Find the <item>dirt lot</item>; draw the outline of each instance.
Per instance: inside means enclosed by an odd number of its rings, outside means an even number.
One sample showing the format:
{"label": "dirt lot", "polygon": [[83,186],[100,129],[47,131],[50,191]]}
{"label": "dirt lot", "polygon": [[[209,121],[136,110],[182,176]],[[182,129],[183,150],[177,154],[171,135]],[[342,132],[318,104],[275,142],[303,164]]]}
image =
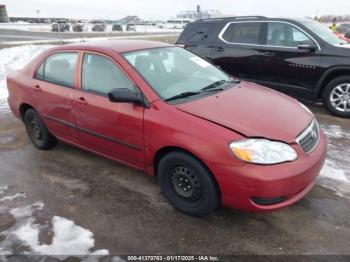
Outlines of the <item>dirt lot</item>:
{"label": "dirt lot", "polygon": [[332,117],[320,106],[309,105],[328,136],[329,152],[327,162],[313,190],[304,199],[292,206],[276,212],[262,214],[246,213],[231,209],[221,208],[213,214],[204,218],[192,218],[175,211],[162,196],[156,181],[140,172],[61,143],[52,150],[46,152],[35,149],[27,138],[22,122],[11,115],[5,107],[0,112],[0,254],[46,253],[61,254],[63,249],[69,255],[73,255],[72,246],[83,255],[97,250],[98,254],[184,254],[210,254],[214,255],[243,254],[350,254],[350,173],[350,120]]}

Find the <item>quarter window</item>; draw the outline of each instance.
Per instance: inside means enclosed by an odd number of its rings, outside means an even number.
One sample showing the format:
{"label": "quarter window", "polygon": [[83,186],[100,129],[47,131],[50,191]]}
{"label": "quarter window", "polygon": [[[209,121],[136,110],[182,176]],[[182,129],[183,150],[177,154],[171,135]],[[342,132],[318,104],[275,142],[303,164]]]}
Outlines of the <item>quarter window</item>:
{"label": "quarter window", "polygon": [[234,43],[251,44],[257,44],[259,43],[259,39],[260,33],[262,27],[262,23],[260,22],[248,22],[246,23],[233,23],[229,24],[222,37],[222,38],[228,42]]}
{"label": "quarter window", "polygon": [[69,52],[61,53],[56,53],[48,57],[39,68],[36,73],[36,78],[45,81],[49,82],[68,87],[74,87],[74,77],[75,69],[77,58],[77,52]]}
{"label": "quarter window", "polygon": [[121,70],[110,60],[102,56],[93,54],[84,54],[82,69],[82,89],[91,92],[103,95],[107,95],[111,90],[118,88],[126,88],[132,90],[134,90],[133,84],[131,82]]}
{"label": "quarter window", "polygon": [[272,23],[268,23],[267,38],[267,45],[273,46],[292,47],[296,47],[299,45],[312,45],[313,41],[304,33],[290,24],[274,22]]}

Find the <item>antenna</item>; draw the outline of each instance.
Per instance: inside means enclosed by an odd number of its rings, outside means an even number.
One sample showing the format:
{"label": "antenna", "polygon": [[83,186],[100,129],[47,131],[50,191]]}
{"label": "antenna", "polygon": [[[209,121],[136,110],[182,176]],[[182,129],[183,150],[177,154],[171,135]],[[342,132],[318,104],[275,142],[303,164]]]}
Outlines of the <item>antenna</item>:
{"label": "antenna", "polygon": [[64,44],[60,29],[60,27],[58,21],[56,22],[58,31],[59,38],[61,42],[62,46]]}

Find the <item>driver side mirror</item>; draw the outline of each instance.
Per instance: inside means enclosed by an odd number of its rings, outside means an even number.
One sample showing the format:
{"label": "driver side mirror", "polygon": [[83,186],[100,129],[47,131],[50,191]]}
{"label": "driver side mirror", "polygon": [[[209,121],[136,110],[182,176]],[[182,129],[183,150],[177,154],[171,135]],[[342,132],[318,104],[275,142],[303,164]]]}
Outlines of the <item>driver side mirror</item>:
{"label": "driver side mirror", "polygon": [[311,52],[313,52],[317,50],[317,47],[313,45],[299,45],[297,46],[299,50],[303,50]]}
{"label": "driver side mirror", "polygon": [[128,103],[133,103],[141,105],[144,105],[142,96],[139,92],[135,91],[131,91],[130,89],[124,88],[118,88],[111,90],[108,94],[109,99],[111,102]]}

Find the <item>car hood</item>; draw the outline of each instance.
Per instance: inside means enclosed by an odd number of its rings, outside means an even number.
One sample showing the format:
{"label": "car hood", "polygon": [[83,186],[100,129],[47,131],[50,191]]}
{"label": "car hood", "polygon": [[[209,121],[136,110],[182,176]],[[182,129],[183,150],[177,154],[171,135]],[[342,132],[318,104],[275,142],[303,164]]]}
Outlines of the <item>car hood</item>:
{"label": "car hood", "polygon": [[305,129],[314,117],[308,112],[294,99],[271,89],[251,83],[245,82],[241,82],[240,84],[226,90],[201,99],[196,100],[186,103],[176,105],[177,109],[233,130],[247,137],[261,137],[291,143],[295,142],[296,137]]}

